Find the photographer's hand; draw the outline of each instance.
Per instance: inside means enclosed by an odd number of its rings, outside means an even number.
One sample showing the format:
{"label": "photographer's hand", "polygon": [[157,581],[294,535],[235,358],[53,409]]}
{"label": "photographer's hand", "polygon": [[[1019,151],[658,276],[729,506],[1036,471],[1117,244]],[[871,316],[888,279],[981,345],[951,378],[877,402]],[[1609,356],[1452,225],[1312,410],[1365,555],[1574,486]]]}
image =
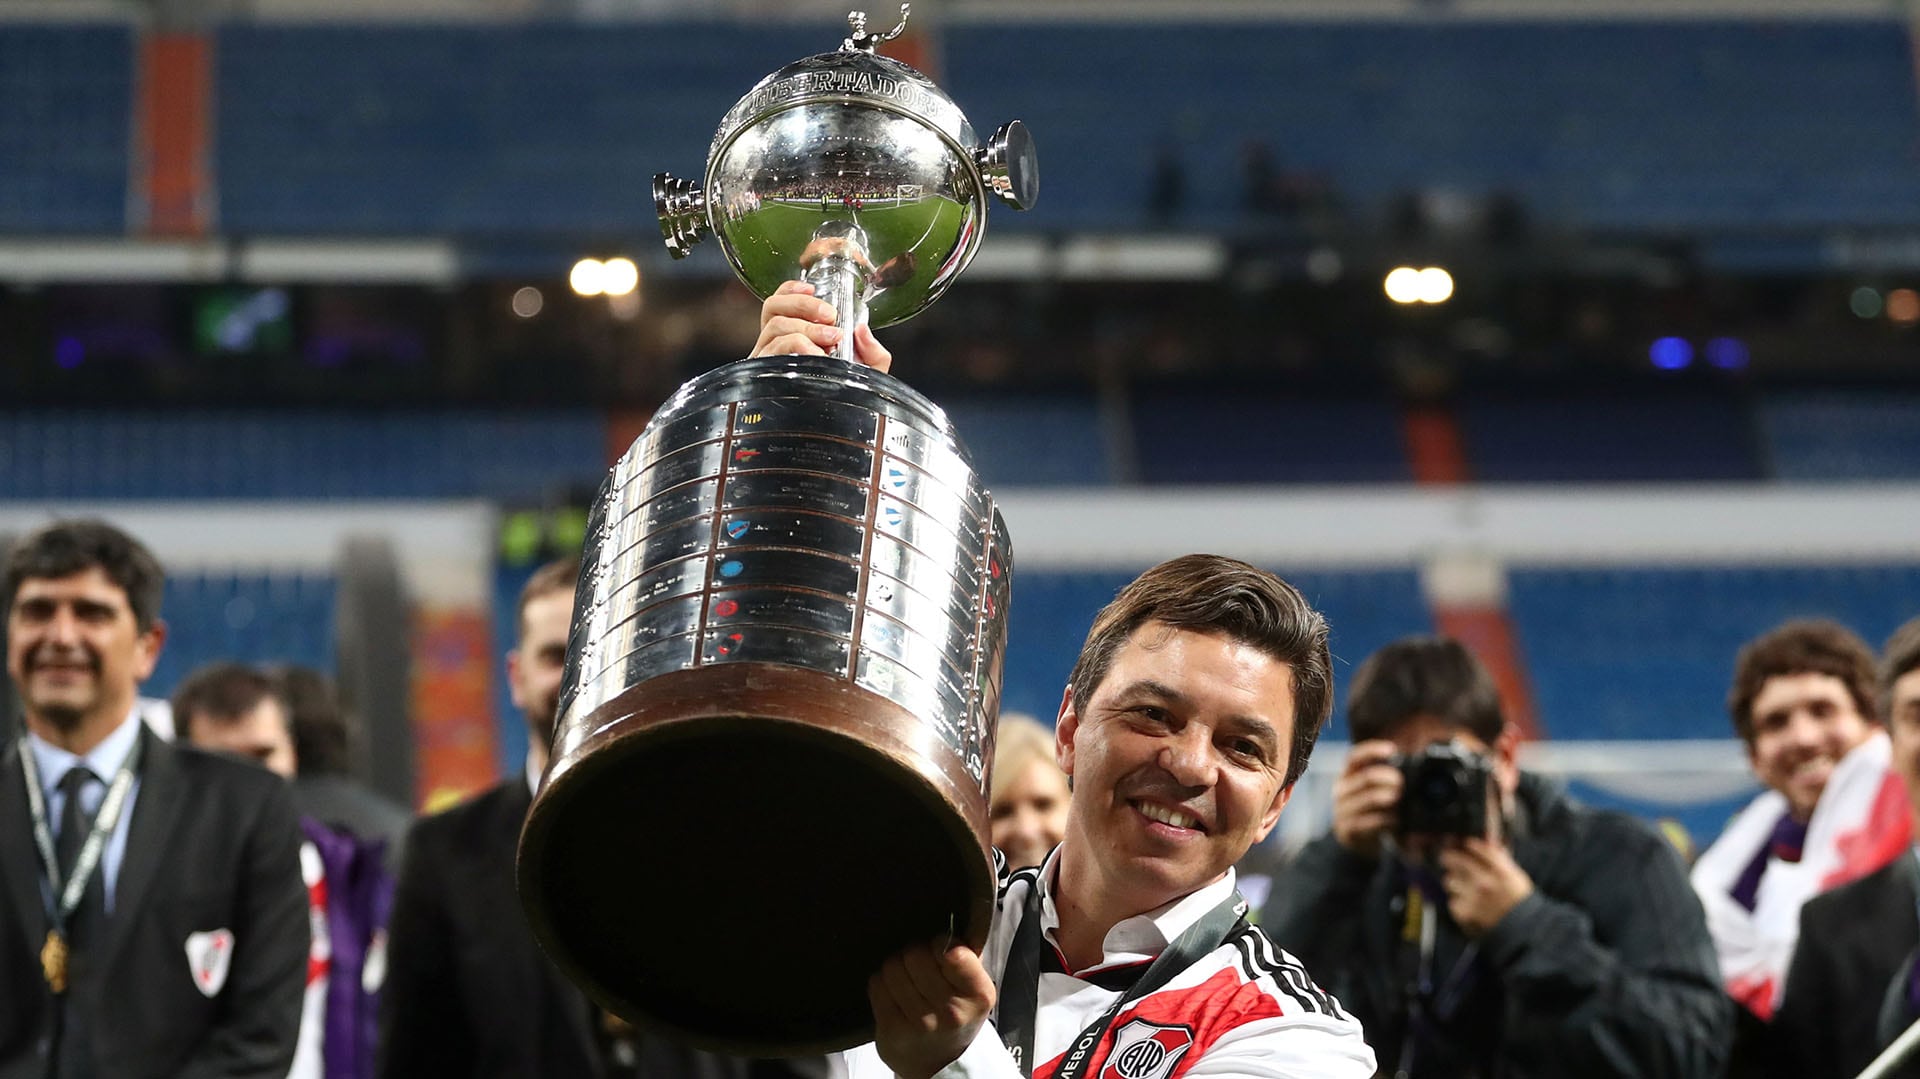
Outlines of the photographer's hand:
{"label": "photographer's hand", "polygon": [[1513,859],[1509,851],[1497,842],[1475,836],[1449,840],[1439,856],[1450,913],[1455,923],[1470,937],[1478,937],[1489,931],[1509,912],[1535,890],[1530,876]]}
{"label": "photographer's hand", "polygon": [[1333,786],[1333,835],[1344,848],[1369,858],[1379,857],[1383,838],[1397,823],[1403,781],[1400,771],[1391,762],[1396,750],[1394,743],[1384,740],[1371,740],[1355,744],[1350,751],[1343,772]]}

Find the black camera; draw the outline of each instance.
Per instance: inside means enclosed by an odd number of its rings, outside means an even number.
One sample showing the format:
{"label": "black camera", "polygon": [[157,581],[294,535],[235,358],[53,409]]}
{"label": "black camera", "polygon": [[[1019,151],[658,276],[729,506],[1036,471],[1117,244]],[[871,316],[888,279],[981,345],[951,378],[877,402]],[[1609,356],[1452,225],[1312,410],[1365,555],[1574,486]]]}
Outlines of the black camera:
{"label": "black camera", "polygon": [[1399,807],[1399,833],[1465,836],[1486,836],[1492,764],[1487,757],[1453,742],[1439,742],[1410,755],[1396,755],[1395,762],[1403,776],[1403,791]]}

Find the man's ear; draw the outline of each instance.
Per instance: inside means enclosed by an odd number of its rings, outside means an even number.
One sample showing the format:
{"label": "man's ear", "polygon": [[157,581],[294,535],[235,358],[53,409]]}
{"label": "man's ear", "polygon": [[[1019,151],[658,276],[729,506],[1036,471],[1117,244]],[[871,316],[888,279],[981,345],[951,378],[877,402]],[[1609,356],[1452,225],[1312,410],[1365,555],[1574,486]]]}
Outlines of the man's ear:
{"label": "man's ear", "polygon": [[1296,784],[1287,784],[1278,791],[1267,812],[1262,815],[1254,843],[1257,844],[1264,841],[1275,826],[1282,811],[1290,799]]}
{"label": "man's ear", "polygon": [[152,675],[168,634],[168,627],[164,621],[155,619],[147,630],[138,634],[134,673],[136,682],[143,681]]}
{"label": "man's ear", "polygon": [[519,651],[517,647],[505,653],[505,666],[511,702],[518,708],[525,710],[529,703],[524,699],[521,691],[520,676],[521,659]]}
{"label": "man's ear", "polygon": [[1507,722],[1491,747],[1497,782],[1506,796],[1511,796],[1517,789],[1519,772],[1517,762],[1517,754],[1522,739],[1517,723]]}
{"label": "man's ear", "polygon": [[1073,707],[1073,688],[1070,684],[1064,690],[1055,723],[1056,761],[1063,772],[1071,778],[1074,772],[1074,750],[1073,739],[1079,723],[1079,718]]}

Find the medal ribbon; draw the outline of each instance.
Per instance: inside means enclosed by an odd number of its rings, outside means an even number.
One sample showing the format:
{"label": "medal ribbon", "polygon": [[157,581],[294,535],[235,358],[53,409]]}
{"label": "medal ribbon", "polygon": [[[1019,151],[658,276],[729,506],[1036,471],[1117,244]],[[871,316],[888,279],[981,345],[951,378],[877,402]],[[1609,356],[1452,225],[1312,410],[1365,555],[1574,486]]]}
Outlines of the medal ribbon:
{"label": "medal ribbon", "polygon": [[30,744],[23,736],[18,746],[25,774],[35,841],[44,864],[55,902],[47,912],[55,932],[64,935],[67,922],[82,901],[87,886],[101,861],[108,838],[119,822],[134,781],[144,748],[144,737],[137,737],[94,815],[93,824],[76,858],[72,878],[62,881],[37,764]]}
{"label": "medal ribbon", "polygon": [[[1138,980],[1074,1040],[1052,1079],[1077,1079],[1114,1020],[1127,1005],[1162,987],[1180,972],[1221,945],[1244,924],[1248,904],[1236,890],[1176,938],[1151,964]],[[1022,920],[1011,945],[994,1020],[1007,1050],[1014,1055],[1023,1076],[1031,1078],[1034,1066],[1033,1051],[1038,1005],[1038,983],[1042,949],[1040,881],[1036,878],[1026,897]]]}

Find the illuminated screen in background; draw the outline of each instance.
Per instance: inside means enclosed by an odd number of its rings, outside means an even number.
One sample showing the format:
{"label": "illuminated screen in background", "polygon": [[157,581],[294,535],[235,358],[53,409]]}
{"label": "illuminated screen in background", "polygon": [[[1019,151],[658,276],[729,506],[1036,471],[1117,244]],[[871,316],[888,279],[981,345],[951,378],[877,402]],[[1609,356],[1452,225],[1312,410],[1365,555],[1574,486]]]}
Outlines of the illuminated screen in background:
{"label": "illuminated screen in background", "polygon": [[192,302],[192,341],[195,354],[204,357],[233,355],[286,356],[293,350],[295,335],[291,296],[287,289],[276,287],[262,288],[221,288],[200,293]]}

